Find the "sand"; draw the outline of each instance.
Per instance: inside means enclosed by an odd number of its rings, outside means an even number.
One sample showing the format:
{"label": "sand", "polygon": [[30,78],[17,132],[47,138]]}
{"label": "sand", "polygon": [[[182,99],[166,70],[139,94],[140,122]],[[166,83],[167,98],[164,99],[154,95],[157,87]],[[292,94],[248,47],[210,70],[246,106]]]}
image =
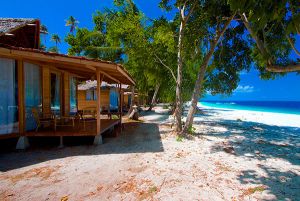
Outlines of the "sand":
{"label": "sand", "polygon": [[1,182],[0,193],[0,200],[60,200],[64,198],[70,200],[299,200],[300,184],[300,129],[298,124],[300,115],[269,114],[265,113],[203,108],[207,113],[203,115],[196,115],[194,125],[195,131],[193,140],[179,138],[172,131],[174,127],[174,119],[167,114],[168,109],[162,109],[162,105],[157,105],[152,112],[141,114],[142,123],[131,123],[124,119],[125,130],[119,137],[104,139],[104,144],[96,147],[87,145],[79,146],[68,146],[62,149],[51,147],[32,148],[24,151],[15,151],[8,153],[0,154],[0,178]]}

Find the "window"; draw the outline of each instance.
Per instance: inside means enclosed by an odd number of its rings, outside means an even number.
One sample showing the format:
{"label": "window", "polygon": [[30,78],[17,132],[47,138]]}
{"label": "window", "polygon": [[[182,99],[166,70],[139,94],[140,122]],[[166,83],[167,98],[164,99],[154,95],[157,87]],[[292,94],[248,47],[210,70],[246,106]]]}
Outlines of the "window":
{"label": "window", "polygon": [[70,115],[73,116],[76,114],[77,110],[77,104],[78,106],[77,99],[77,78],[75,78],[72,76],[70,76],[70,81],[69,79],[70,87]]}
{"label": "window", "polygon": [[42,94],[41,67],[25,62],[25,99],[26,119],[26,131],[30,130],[35,129],[36,125],[37,125],[37,121],[34,119],[31,107],[33,107],[37,109],[42,110]]}
{"label": "window", "polygon": [[17,75],[17,69],[15,64],[15,60],[8,59],[4,59],[0,58],[0,99],[0,134],[4,134],[17,133],[19,132],[19,128],[18,107],[18,98]]}
{"label": "window", "polygon": [[91,93],[92,94],[91,92],[93,91],[88,90],[86,92],[86,100],[89,101],[91,100],[91,95],[92,97]]}
{"label": "window", "polygon": [[51,112],[55,113],[58,116],[62,115],[61,114],[61,75],[56,74],[52,73],[51,74]]}
{"label": "window", "polygon": [[97,99],[97,91],[95,89],[93,92],[93,100],[96,101]]}

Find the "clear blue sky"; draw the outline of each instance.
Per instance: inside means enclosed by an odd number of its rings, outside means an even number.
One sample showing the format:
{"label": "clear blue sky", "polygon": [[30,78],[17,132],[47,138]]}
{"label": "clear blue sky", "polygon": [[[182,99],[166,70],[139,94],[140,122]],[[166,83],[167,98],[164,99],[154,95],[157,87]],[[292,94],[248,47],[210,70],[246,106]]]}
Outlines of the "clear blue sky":
{"label": "clear blue sky", "polygon": [[[18,18],[39,18],[42,24],[46,25],[49,30],[50,34],[57,33],[62,39],[69,31],[70,27],[64,25],[66,24],[65,19],[68,19],[70,15],[74,16],[79,23],[79,27],[81,28],[85,27],[89,29],[93,28],[92,14],[97,12],[94,10],[101,10],[104,6],[111,7],[113,6],[113,0],[81,1],[74,0],[72,1],[59,0],[45,1],[36,1],[30,0],[26,1],[20,0],[11,0],[7,1],[1,1],[1,5],[0,9],[1,17]],[[264,81],[259,79],[258,73],[256,70],[252,69],[249,74],[245,74],[241,75],[241,81],[238,88],[230,98],[221,100],[264,100],[285,101],[300,101],[300,89],[299,85],[300,81],[300,76],[296,76],[296,73],[292,73],[283,78],[276,80]],[[163,12],[158,6],[159,0],[153,0],[149,1],[143,0],[134,0],[141,11],[151,18],[157,18],[163,15],[170,20],[173,18],[173,14]],[[63,42],[58,45],[60,52],[66,54],[69,46]],[[205,100],[220,100],[220,96],[214,96],[208,95]],[[54,45],[53,43],[49,41],[50,36],[47,36],[47,47]],[[300,47],[300,37],[298,37],[296,47],[299,51]],[[293,59],[297,57],[294,51],[291,56]]]}

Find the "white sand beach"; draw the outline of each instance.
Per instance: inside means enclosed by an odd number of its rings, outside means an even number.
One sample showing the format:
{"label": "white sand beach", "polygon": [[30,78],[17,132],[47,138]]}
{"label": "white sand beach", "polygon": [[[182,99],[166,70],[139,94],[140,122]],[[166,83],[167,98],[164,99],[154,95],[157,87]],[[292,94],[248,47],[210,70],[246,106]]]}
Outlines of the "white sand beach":
{"label": "white sand beach", "polygon": [[124,119],[125,129],[121,135],[116,138],[106,138],[103,145],[95,147],[86,145],[78,146],[68,146],[62,149],[52,148],[32,148],[25,151],[17,151],[1,154],[0,175],[1,184],[0,199],[5,200],[59,200],[63,198],[71,200],[234,200],[299,200],[300,182],[300,130],[296,121],[300,122],[297,115],[279,115],[245,111],[228,111],[220,109],[203,108],[207,113],[203,115],[196,115],[194,126],[196,130],[194,134],[195,139],[181,139],[176,136],[171,127],[173,120],[167,113],[168,109],[162,109],[162,105],[157,105],[152,112],[140,114],[141,123],[131,123]]}

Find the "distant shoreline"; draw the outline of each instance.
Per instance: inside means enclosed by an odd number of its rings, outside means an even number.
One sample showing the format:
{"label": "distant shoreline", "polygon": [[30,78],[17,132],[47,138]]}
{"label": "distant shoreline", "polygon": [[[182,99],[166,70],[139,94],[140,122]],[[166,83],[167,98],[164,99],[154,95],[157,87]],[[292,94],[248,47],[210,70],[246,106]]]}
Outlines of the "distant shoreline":
{"label": "distant shoreline", "polygon": [[300,101],[201,101],[203,102],[198,102],[198,107],[200,106],[204,106],[223,109],[234,110],[248,111],[263,112],[274,113],[285,114],[300,115]]}
{"label": "distant shoreline", "polygon": [[[208,113],[206,114],[208,115],[195,115],[194,121],[196,124],[196,122],[200,123],[206,118],[209,116],[209,118],[214,118],[231,120],[236,121],[239,119],[244,122],[255,123],[259,123],[276,126],[287,127],[296,127],[298,130],[300,127],[300,115],[292,114],[277,113],[269,112],[265,112],[246,110],[230,109],[224,108],[220,108],[205,106],[200,103],[198,103],[198,107],[202,110]],[[185,117],[184,120],[185,122]]]}

